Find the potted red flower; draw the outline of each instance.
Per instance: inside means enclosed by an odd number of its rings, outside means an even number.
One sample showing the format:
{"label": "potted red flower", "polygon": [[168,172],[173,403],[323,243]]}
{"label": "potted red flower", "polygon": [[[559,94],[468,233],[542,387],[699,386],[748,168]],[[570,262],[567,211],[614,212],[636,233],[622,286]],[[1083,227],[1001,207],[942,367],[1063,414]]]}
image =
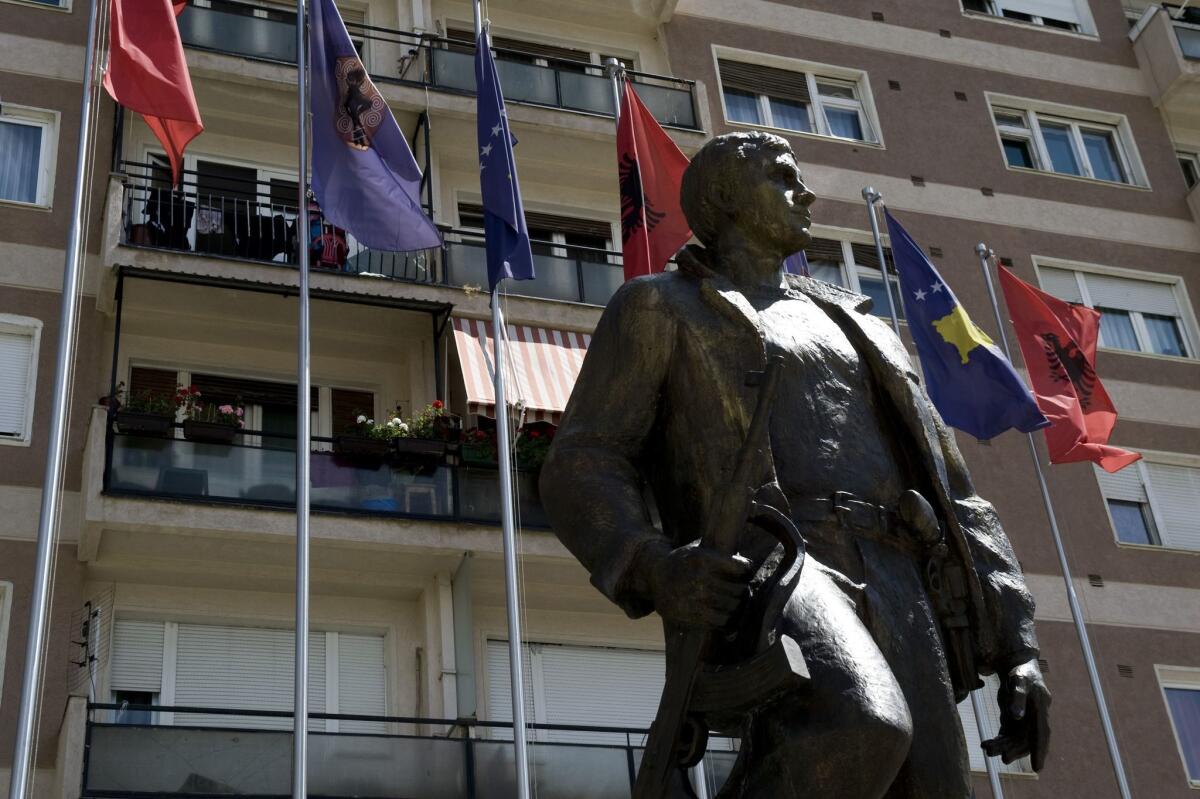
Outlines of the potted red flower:
{"label": "potted red flower", "polygon": [[497,444],[494,430],[486,430],[477,427],[463,433],[460,454],[463,463],[468,465],[496,467],[497,462]]}
{"label": "potted red flower", "polygon": [[176,393],[177,406],[182,409],[184,417],[183,430],[185,438],[192,441],[206,443],[231,444],[243,427],[244,408],[239,400],[229,403],[219,404],[201,402],[202,395],[195,385],[179,387]]}
{"label": "potted red flower", "polygon": [[164,437],[172,430],[175,418],[175,405],[169,394],[165,394],[146,389],[133,393],[127,392],[124,382],[118,385],[113,401],[113,414],[118,433],[147,436]]}
{"label": "potted red flower", "polygon": [[524,425],[519,429],[515,447],[516,457],[518,468],[528,471],[539,471],[543,464],[554,438],[556,426],[548,422],[534,422]]}

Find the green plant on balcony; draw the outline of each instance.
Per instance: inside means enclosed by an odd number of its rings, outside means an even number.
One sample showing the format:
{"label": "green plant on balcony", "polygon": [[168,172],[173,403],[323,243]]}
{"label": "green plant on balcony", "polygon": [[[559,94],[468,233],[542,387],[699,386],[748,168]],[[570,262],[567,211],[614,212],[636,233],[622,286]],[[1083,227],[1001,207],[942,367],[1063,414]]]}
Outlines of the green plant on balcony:
{"label": "green plant on balcony", "polygon": [[132,392],[127,391],[125,383],[121,381],[118,385],[111,402],[118,431],[124,434],[134,434],[163,436],[170,430],[174,422],[176,405],[170,395],[148,389]]}
{"label": "green plant on balcony", "polygon": [[458,443],[461,438],[461,418],[449,412],[441,400],[435,400],[412,417],[409,424],[411,436],[415,438],[442,441],[448,443]]}
{"label": "green plant on balcony", "polygon": [[195,385],[177,387],[175,398],[177,408],[182,411],[184,436],[189,440],[208,443],[230,444],[244,426],[244,407],[239,398],[227,403],[203,402],[201,393]]}
{"label": "green plant on balcony", "polygon": [[463,433],[461,448],[461,457],[463,462],[470,465],[496,466],[498,455],[496,439],[494,430],[486,430],[476,427]]}
{"label": "green plant on balcony", "polygon": [[548,422],[534,422],[522,426],[518,431],[518,437],[514,446],[518,467],[530,471],[538,471],[543,465],[555,435],[556,426]]}

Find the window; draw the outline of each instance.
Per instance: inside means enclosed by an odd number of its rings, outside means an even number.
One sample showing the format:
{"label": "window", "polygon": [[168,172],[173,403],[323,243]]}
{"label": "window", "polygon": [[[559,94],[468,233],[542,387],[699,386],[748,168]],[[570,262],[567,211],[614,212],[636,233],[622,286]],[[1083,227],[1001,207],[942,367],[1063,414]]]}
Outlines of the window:
{"label": "window", "polygon": [[7,581],[0,581],[0,685],[3,685],[5,665],[7,650],[8,633],[12,602],[13,584]]}
{"label": "window", "polygon": [[53,187],[53,169],[57,135],[57,117],[55,113],[5,104],[0,107],[0,200],[32,205],[49,206]]}
{"label": "window", "polygon": [[965,12],[983,14],[1004,19],[1066,31],[1092,33],[1092,25],[1085,8],[1081,8],[1078,0],[962,0],[962,5]]}
{"label": "window", "polygon": [[1177,156],[1187,189],[1190,190],[1200,183],[1200,154],[1184,151],[1177,151]]}
{"label": "window", "polygon": [[1150,455],[1112,475],[1096,468],[1097,479],[1106,502],[1114,532],[1119,542],[1200,551],[1200,519],[1194,510],[1195,498],[1200,495],[1200,463],[1186,456]]}
{"label": "window", "polygon": [[1195,340],[1185,320],[1182,284],[1172,277],[1145,275],[1159,279],[1142,279],[1054,267],[1039,267],[1041,288],[1060,299],[1085,305],[1101,312],[1100,347],[1152,354],[1196,358]]}
{"label": "window", "polygon": [[30,445],[34,400],[37,378],[37,364],[42,322],[32,318],[0,313],[0,444]]}
{"label": "window", "polygon": [[757,125],[842,139],[870,142],[878,141],[865,107],[861,73],[854,75],[844,70],[826,73],[820,69],[801,71],[720,59],[718,63],[727,119],[731,122]]}
{"label": "window", "polygon": [[1136,184],[1124,142],[1125,136],[1122,125],[1070,118],[1053,114],[1005,107],[993,107],[993,116],[1006,161],[1010,167],[1039,170],[1117,183]]}
{"label": "window", "polygon": [[[878,258],[874,244],[870,244],[833,239],[814,238],[805,252],[809,263],[811,276],[869,296],[874,302],[872,313],[886,318],[890,315]],[[900,300],[898,279],[889,249],[885,248],[885,257],[888,261],[888,273],[892,286],[891,291],[898,317],[904,319],[903,304]]]}
{"label": "window", "polygon": [[[972,702],[968,699],[957,706],[967,744],[971,770],[978,772],[986,771],[985,756],[980,744],[981,739]],[[1000,732],[1000,714],[996,699],[999,683],[998,679],[994,674],[983,678],[985,685],[975,692],[984,711],[983,726],[984,733],[983,741],[994,737]],[[995,762],[1001,773],[1032,773],[1031,763],[1027,757],[1006,765],[997,758]]]}
{"label": "window", "polygon": [[1193,787],[1200,787],[1200,669],[1156,666],[1156,670],[1175,737],[1189,784]]}

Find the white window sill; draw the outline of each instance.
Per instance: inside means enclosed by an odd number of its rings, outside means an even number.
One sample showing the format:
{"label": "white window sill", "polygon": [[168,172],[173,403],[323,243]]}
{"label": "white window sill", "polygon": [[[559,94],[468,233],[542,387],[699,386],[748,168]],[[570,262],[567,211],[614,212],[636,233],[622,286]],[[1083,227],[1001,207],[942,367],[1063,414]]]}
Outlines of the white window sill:
{"label": "white window sill", "polygon": [[69,13],[73,10],[69,2],[65,5],[52,5],[47,3],[37,2],[34,0],[0,0],[1,2],[28,7],[37,7],[53,11]]}
{"label": "white window sill", "polygon": [[1171,362],[1177,362],[1195,364],[1200,363],[1200,359],[1188,356],[1177,356],[1129,350],[1111,347],[1098,346],[1098,351],[1108,353],[1118,354]]}
{"label": "white window sill", "polygon": [[1088,177],[1055,172],[1055,171],[1013,166],[1005,161],[1006,169],[1010,171],[1026,174],[1044,176],[1086,183],[1090,185],[1095,185],[1149,192],[1152,188],[1148,185],[1110,181]]}
{"label": "white window sill", "polygon": [[882,143],[862,140],[857,140],[802,131],[773,127],[765,125],[734,121],[726,118],[725,123],[732,127],[739,127],[754,130],[759,130],[778,134],[784,136],[796,136],[824,142],[832,142],[860,147],[866,147],[881,150],[887,149]]}
{"label": "white window sill", "polygon": [[[41,203],[36,203],[0,198],[0,206],[16,208],[27,210],[40,211],[44,211],[48,212],[53,210],[49,204]],[[0,2],[13,2],[16,0],[0,0]],[[22,3],[22,5],[32,5],[34,4]]]}
{"label": "white window sill", "polygon": [[1200,556],[1200,550],[1177,547],[1170,547],[1162,545],[1146,544],[1137,544],[1116,540],[1116,544],[1119,549],[1125,549],[1187,555]]}
{"label": "white window sill", "polygon": [[983,12],[974,11],[963,9],[962,15],[973,20],[978,19],[1019,28],[1025,30],[1041,31],[1086,41],[1099,42],[1098,34],[1073,31],[994,15]]}
{"label": "white window sill", "polygon": [[21,439],[9,438],[0,438],[0,446],[25,447],[30,447],[32,442],[30,437]]}

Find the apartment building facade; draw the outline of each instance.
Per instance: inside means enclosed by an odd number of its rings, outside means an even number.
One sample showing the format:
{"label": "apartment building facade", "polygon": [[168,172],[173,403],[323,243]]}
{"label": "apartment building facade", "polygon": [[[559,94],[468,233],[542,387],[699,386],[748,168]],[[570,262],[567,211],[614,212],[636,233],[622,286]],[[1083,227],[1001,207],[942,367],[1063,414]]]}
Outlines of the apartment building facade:
{"label": "apartment building facade", "polygon": [[[1104,314],[1097,368],[1122,415],[1112,443],[1142,452],[1145,460],[1112,477],[1082,463],[1048,468],[1048,481],[1134,796],[1187,797],[1200,785],[1200,326],[1200,19],[1186,9],[1120,0],[882,0],[860,5],[817,0],[495,0],[486,4],[511,119],[539,278],[509,287],[505,308],[519,352],[525,435],[550,431],[590,332],[622,278],[614,121],[605,58],[623,61],[644,101],[686,153],[725,131],[767,129],[789,138],[816,195],[812,274],[887,302],[860,191],[871,185],[923,246],[977,324],[998,339],[974,246],[983,240],[1024,279]],[[188,147],[182,186],[173,190],[160,146],[138,117],[99,99],[63,516],[38,743],[35,795],[47,797],[288,793],[293,604],[297,206],[294,10],[265,0],[191,0],[178,19],[206,131]],[[475,137],[470,3],[459,0],[350,0],[338,4],[362,56],[424,170],[423,200],[446,240],[438,251],[379,253],[337,236],[327,262],[313,267],[311,788],[324,796],[513,796],[497,472],[460,445],[387,455],[356,452],[344,437],[362,417],[413,416],[437,400],[486,437],[490,414],[482,352],[490,340]],[[88,4],[74,0],[0,1],[0,237],[10,253],[0,269],[0,720],[0,783],[7,784],[21,676],[75,152]],[[653,619],[630,620],[608,603],[544,524],[533,470],[518,472],[522,597],[533,773],[543,796],[626,796],[662,681],[662,634]],[[995,503],[1037,598],[1043,666],[1054,697],[1051,760],[1038,776],[1020,762],[1002,769],[1006,797],[1117,796],[1035,475],[1018,434],[985,443],[958,436],[981,494]],[[173,397],[177,386],[194,386],[210,401],[242,404],[245,428],[224,444],[188,434],[178,414],[157,431],[117,417],[118,401]],[[699,781],[715,796],[737,743],[715,740]],[[971,757],[978,796],[991,796],[978,752]],[[975,750],[975,719],[964,705],[964,732]]]}

